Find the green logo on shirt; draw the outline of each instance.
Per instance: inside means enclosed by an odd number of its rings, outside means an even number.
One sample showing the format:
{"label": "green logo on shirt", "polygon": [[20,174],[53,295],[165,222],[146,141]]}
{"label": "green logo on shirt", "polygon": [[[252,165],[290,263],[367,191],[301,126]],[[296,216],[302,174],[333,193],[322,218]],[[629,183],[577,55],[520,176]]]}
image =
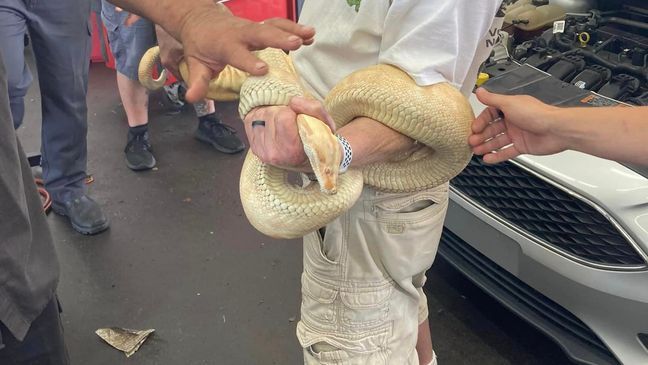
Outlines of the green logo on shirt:
{"label": "green logo on shirt", "polygon": [[357,12],[359,11],[360,3],[361,5],[361,0],[347,0],[348,5],[354,7],[355,7],[355,11]]}

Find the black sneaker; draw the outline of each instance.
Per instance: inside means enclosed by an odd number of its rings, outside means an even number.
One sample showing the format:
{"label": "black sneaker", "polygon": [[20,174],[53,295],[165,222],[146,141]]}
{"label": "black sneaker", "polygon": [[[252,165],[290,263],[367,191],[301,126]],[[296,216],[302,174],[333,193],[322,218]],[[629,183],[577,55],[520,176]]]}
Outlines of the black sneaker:
{"label": "black sneaker", "polygon": [[85,194],[79,197],[63,202],[53,201],[52,208],[55,213],[68,217],[72,226],[77,232],[88,235],[96,234],[106,230],[109,226],[109,222],[98,203]]}
{"label": "black sneaker", "polygon": [[203,142],[211,145],[220,152],[231,154],[237,153],[242,151],[245,149],[245,145],[236,135],[236,130],[232,127],[221,122],[213,113],[212,114],[199,118],[199,124],[195,134],[195,138]]}
{"label": "black sneaker", "polygon": [[152,148],[149,141],[149,135],[147,130],[135,134],[131,129],[128,134],[128,141],[125,149],[126,163],[129,168],[135,171],[147,170],[153,168],[156,164],[156,160],[152,153]]}

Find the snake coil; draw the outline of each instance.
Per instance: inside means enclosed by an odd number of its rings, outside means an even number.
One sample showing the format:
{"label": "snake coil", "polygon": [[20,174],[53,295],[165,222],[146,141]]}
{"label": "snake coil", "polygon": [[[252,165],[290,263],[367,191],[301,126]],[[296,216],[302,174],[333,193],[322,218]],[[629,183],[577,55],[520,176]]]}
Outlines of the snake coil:
{"label": "snake coil", "polygon": [[[375,65],[352,73],[332,89],[323,102],[339,128],[361,116],[376,120],[413,139],[421,146],[417,151],[400,160],[372,164],[359,169],[352,168],[338,176],[341,153],[336,139],[324,122],[299,114],[297,121],[300,137],[319,183],[319,189],[313,184],[303,188],[290,185],[286,171],[262,162],[249,150],[241,172],[240,193],[243,208],[250,223],[264,234],[279,238],[298,238],[325,225],[349,209],[359,197],[364,183],[384,192],[414,192],[444,184],[459,173],[469,162],[471,154],[467,141],[474,116],[470,104],[456,88],[445,82],[423,87],[418,86],[407,73],[391,65]],[[270,66],[267,76],[252,77],[229,66],[215,79],[211,81],[208,97],[217,100],[231,100],[231,95],[240,93],[239,112],[243,116],[257,106],[286,105],[293,96],[308,96],[301,84],[289,57],[282,50],[266,49],[256,54]],[[140,82],[147,87],[159,88],[161,81],[153,80],[151,74],[157,51],[149,51],[140,62]],[[187,68],[181,65],[182,77],[187,79]]]}

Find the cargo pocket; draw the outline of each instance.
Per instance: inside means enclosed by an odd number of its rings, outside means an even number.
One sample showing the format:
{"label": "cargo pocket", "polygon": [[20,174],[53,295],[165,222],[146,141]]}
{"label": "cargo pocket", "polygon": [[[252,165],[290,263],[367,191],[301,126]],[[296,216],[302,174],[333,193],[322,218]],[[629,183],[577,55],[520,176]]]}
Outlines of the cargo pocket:
{"label": "cargo pocket", "polygon": [[305,362],[305,364],[330,365],[350,365],[354,364],[351,359],[350,355],[347,351],[338,349],[324,342],[320,342],[310,346],[305,349],[307,352]]}
{"label": "cargo pocket", "polygon": [[118,29],[120,22],[119,17],[116,15],[109,12],[102,12],[98,18],[101,19],[101,22],[109,32],[114,32]]}
{"label": "cargo pocket", "polygon": [[384,282],[384,284],[366,288],[353,287],[351,291],[347,291],[341,290],[339,294],[342,305],[342,311],[341,320],[343,325],[350,328],[365,329],[369,329],[379,327],[385,324],[389,314],[390,306],[389,306],[393,288],[393,284],[389,282]]}
{"label": "cargo pocket", "polygon": [[374,365],[387,365],[387,360],[389,353],[389,351],[383,348],[377,348],[374,352],[359,354],[348,351],[337,349],[325,343],[321,343],[308,347],[306,357],[305,364],[330,365],[365,365],[369,364]]}
{"label": "cargo pocket", "polygon": [[408,195],[401,194],[383,195],[374,200],[369,207],[371,211],[365,213],[366,220],[361,222],[366,239],[370,242],[380,257],[382,265],[393,280],[398,282],[410,280],[414,276],[427,270],[431,265],[435,258],[448,205],[448,194],[447,183],[439,187]]}
{"label": "cargo pocket", "polygon": [[107,47],[109,47],[116,61],[123,57],[122,47],[120,44],[119,29],[119,22],[115,21],[108,16],[102,14],[101,21],[106,31]]}
{"label": "cargo pocket", "polygon": [[390,332],[390,328],[386,326],[378,329],[367,331],[344,332],[338,331],[334,333],[320,333],[311,329],[303,323],[299,323],[297,327],[297,335],[304,350],[304,364],[309,365],[386,365],[389,354],[388,344]]}
{"label": "cargo pocket", "polygon": [[331,231],[326,233],[326,237],[324,240],[318,230],[310,233],[304,237],[304,270],[313,273],[317,273],[317,277],[327,277],[331,278],[339,276],[340,265],[339,263],[342,241],[331,236]]}
{"label": "cargo pocket", "polygon": [[378,197],[371,203],[371,214],[377,219],[382,222],[387,222],[391,221],[409,223],[417,223],[434,215],[448,202],[448,183],[441,186],[415,193],[405,194],[384,194],[378,193]]}
{"label": "cargo pocket", "polygon": [[334,303],[339,292],[332,286],[322,283],[311,277],[308,273],[304,272],[301,277],[302,291],[302,303],[301,314],[302,320],[306,322],[310,326],[322,330],[332,330],[336,328],[336,312]]}

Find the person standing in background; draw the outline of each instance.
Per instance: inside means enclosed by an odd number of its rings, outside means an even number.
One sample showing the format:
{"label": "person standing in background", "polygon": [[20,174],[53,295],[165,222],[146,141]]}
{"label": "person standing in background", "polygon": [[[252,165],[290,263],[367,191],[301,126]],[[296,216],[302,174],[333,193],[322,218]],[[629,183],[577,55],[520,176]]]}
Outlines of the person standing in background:
{"label": "person standing in background", "polygon": [[[156,33],[154,24],[147,19],[136,17],[129,18],[129,13],[117,8],[106,0],[102,0],[102,20],[107,30],[110,47],[115,58],[117,83],[122,103],[126,113],[129,128],[125,150],[126,166],[135,171],[139,171],[153,168],[156,164],[148,129],[148,115],[149,93],[147,89],[138,82],[138,68],[142,55],[150,48],[156,45]],[[204,100],[193,104],[198,118],[198,126],[194,137],[199,140],[212,146],[218,151],[231,154],[243,151],[246,145],[237,137],[233,128],[223,123],[216,117],[214,101],[210,100]]]}
{"label": "person standing in background", "polygon": [[18,128],[22,124],[25,112],[24,99],[33,79],[24,57],[25,35],[29,32],[38,72],[42,104],[41,163],[45,185],[52,198],[52,207],[55,212],[68,217],[73,228],[82,234],[96,234],[108,228],[109,223],[99,204],[88,195],[85,184],[87,164],[87,108],[86,101],[90,45],[90,30],[88,20],[90,12],[90,2],[85,0],[34,1],[6,0],[0,6],[0,48],[4,55],[4,63],[7,70],[9,99],[14,127]]}
{"label": "person standing in background", "polygon": [[[59,267],[52,239],[28,162],[15,133],[9,99],[8,75],[3,58],[4,49],[0,46],[0,204],[0,310],[0,365],[69,365],[70,361],[65,346],[56,291],[59,277]],[[174,36],[188,44],[184,51],[188,58],[197,57],[191,66],[201,81],[206,74],[214,75],[220,71],[220,65],[234,59],[238,67],[259,75],[267,72],[267,68],[252,55],[251,50],[269,46],[295,50],[314,36],[313,28],[298,26],[288,21],[279,21],[257,24],[226,14],[210,0],[186,2],[171,0],[115,0],[119,5],[128,7],[161,24]],[[54,1],[26,2],[18,0],[0,3],[1,25],[3,33],[8,26],[25,25],[19,15],[25,15],[26,6],[59,6],[70,1]],[[206,85],[197,79],[190,88],[194,100],[205,97]],[[60,22],[68,12],[84,12],[86,1],[78,0],[83,9],[69,8],[51,15]],[[69,70],[56,76],[63,79],[73,79],[76,74]],[[215,43],[226,44],[216,51],[209,46]],[[83,31],[87,34],[86,18],[82,18]],[[38,26],[38,17],[34,17],[30,26]],[[200,22],[202,16],[208,16],[212,21]],[[170,12],[176,17],[166,17]],[[58,51],[64,52],[65,46]]]}

